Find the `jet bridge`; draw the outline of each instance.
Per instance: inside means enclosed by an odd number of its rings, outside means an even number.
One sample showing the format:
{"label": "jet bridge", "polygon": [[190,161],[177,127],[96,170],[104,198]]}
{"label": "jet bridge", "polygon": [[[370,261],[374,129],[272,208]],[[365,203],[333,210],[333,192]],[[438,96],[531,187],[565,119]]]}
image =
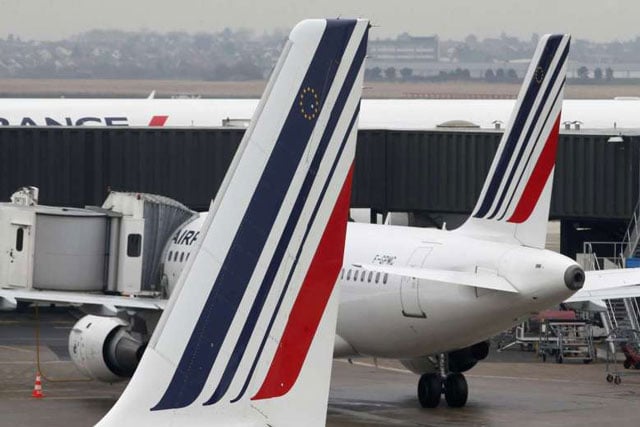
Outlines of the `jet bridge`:
{"label": "jet bridge", "polygon": [[10,203],[0,203],[0,287],[30,290],[101,292],[128,295],[161,295],[163,291],[163,267],[161,259],[165,244],[180,225],[193,216],[194,212],[174,200],[165,197],[142,193],[111,192],[101,207],[74,208],[37,205],[37,189],[28,186],[13,194]]}

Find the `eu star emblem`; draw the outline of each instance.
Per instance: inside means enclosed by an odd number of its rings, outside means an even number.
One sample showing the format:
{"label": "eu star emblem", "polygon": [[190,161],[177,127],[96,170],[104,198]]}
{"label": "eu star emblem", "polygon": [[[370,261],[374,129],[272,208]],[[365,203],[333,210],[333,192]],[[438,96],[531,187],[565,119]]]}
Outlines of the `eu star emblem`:
{"label": "eu star emblem", "polygon": [[535,80],[538,84],[542,83],[542,82],[544,78],[544,71],[542,67],[537,67],[535,71],[535,76],[534,74]]}
{"label": "eu star emblem", "polygon": [[312,87],[306,86],[301,92],[298,99],[300,111],[304,118],[310,121],[316,118],[319,111],[319,98],[317,93]]}

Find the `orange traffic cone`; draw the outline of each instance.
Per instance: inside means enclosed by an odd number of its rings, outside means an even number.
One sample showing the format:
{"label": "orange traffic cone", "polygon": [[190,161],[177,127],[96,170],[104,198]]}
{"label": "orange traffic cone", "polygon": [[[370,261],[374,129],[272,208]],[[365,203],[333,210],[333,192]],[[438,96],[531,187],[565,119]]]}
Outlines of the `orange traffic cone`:
{"label": "orange traffic cone", "polygon": [[37,371],[34,387],[32,394],[33,399],[34,398],[43,398],[44,396],[42,392],[41,376],[39,371],[38,373]]}

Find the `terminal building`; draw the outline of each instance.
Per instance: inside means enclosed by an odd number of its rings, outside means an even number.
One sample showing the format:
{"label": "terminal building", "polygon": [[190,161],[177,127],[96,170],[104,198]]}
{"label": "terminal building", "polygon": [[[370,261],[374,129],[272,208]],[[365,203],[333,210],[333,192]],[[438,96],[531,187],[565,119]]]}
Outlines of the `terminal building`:
{"label": "terminal building", "polygon": [[[101,205],[113,191],[163,195],[180,202],[179,212],[205,211],[219,188],[244,132],[242,128],[72,128],[0,127],[0,200],[7,200],[18,188],[32,186],[39,187],[38,204],[74,208]],[[384,220],[389,213],[404,213],[409,225],[455,228],[464,221],[474,207],[502,134],[501,129],[457,128],[442,127],[430,130],[402,130],[362,129],[358,136],[351,207],[370,210],[370,221]],[[550,219],[560,223],[560,252],[593,267],[634,265],[638,263],[637,248],[640,235],[638,197],[640,190],[640,135],[615,131],[562,129],[560,136],[554,180]],[[114,222],[102,211],[87,212],[87,221]],[[136,273],[140,289],[150,288],[144,275]],[[129,240],[119,253],[129,253]],[[170,203],[164,210],[173,212],[176,208]],[[57,211],[58,219],[71,213]],[[48,277],[35,271],[33,277]],[[636,323],[640,323],[637,313],[633,313]],[[143,271],[144,261],[137,268]]]}

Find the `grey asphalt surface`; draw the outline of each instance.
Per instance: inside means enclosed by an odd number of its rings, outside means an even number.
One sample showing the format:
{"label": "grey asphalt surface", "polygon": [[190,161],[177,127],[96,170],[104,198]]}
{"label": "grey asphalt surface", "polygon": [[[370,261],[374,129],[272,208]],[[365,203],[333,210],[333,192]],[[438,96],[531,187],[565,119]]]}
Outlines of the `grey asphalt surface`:
{"label": "grey asphalt surface", "polygon": [[[380,360],[375,367],[374,360],[334,361],[327,425],[335,427],[360,426],[540,426],[594,426],[599,425],[640,426],[640,376],[625,376],[618,386],[605,382],[605,364],[570,364],[540,363],[533,354],[515,351],[493,355],[466,374],[471,394],[467,406],[460,409],[452,409],[443,404],[434,410],[420,409],[415,393],[418,376],[408,373],[396,361]],[[125,383],[110,385],[94,381],[64,382],[59,380],[82,379],[67,356],[66,337],[76,318],[64,310],[41,313],[42,327],[41,366],[47,378],[43,380],[45,399],[31,399],[35,371],[34,318],[32,313],[21,314],[0,312],[0,426],[26,426],[69,427],[93,425],[109,410],[125,387]]]}

